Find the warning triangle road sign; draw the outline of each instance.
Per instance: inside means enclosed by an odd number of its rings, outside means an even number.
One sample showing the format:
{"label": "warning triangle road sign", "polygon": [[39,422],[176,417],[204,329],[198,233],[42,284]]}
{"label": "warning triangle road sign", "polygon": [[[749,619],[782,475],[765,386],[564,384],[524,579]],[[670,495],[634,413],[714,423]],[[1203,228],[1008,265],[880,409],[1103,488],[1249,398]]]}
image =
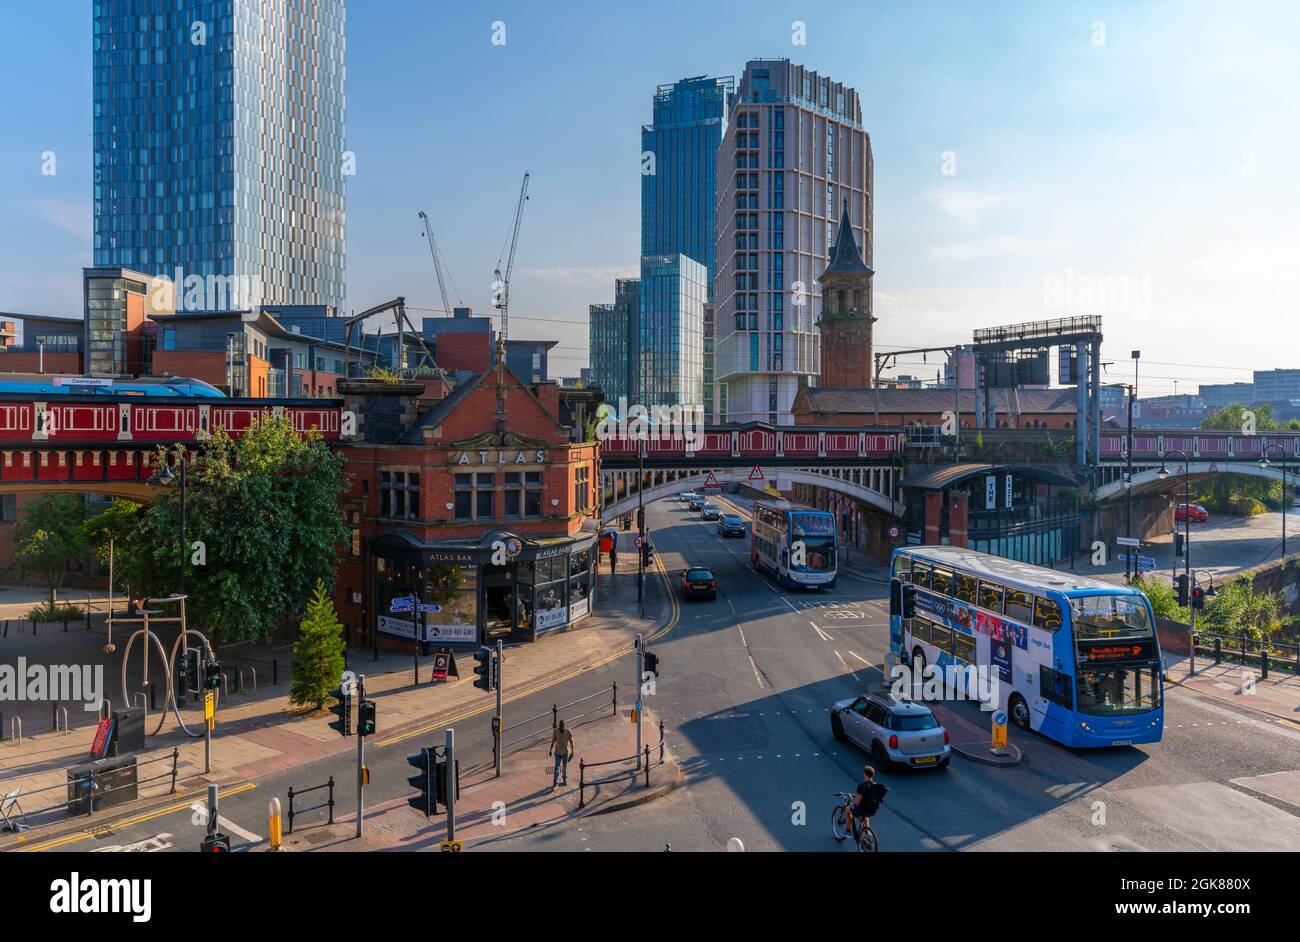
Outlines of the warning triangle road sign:
{"label": "warning triangle road sign", "polygon": [[706,480],[704,487],[717,487],[718,485],[714,472],[709,472],[708,478]]}
{"label": "warning triangle road sign", "polygon": [[1209,473],[1218,473],[1217,462],[1212,462],[1209,469]]}
{"label": "warning triangle road sign", "polygon": [[748,476],[748,480],[754,481],[755,480],[764,480],[764,475],[761,469],[758,465],[755,465]]}

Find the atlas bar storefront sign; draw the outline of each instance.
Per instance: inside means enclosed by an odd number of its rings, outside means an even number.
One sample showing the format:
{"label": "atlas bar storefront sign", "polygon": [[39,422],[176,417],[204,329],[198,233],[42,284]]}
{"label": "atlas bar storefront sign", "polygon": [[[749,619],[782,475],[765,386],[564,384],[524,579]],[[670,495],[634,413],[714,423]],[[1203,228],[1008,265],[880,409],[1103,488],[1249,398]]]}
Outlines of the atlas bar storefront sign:
{"label": "atlas bar storefront sign", "polygon": [[531,452],[524,450],[485,450],[452,452],[449,456],[450,463],[457,465],[486,464],[509,465],[544,464],[548,461],[545,449],[538,449]]}

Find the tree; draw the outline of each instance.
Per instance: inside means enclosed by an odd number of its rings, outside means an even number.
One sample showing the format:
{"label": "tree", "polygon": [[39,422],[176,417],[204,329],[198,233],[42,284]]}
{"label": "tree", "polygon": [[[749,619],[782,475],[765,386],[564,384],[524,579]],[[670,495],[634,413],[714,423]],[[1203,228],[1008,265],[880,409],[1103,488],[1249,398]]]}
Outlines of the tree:
{"label": "tree", "polygon": [[88,548],[84,527],[85,505],[81,495],[65,494],[50,494],[42,497],[28,505],[16,527],[14,537],[17,548],[15,560],[21,572],[40,577],[49,589],[51,610],[55,605],[57,589],[62,586],[67,569],[71,563],[85,558]]}
{"label": "tree", "polygon": [[330,697],[330,692],[339,685],[344,667],[344,642],[342,628],[323,580],[318,580],[300,625],[300,635],[293,648],[294,654],[290,687],[290,703],[296,705],[311,705],[314,710],[320,710]]}
{"label": "tree", "polygon": [[1189,618],[1189,613],[1187,608],[1178,604],[1175,591],[1169,583],[1161,579],[1139,576],[1133,584],[1145,593],[1150,601],[1156,617],[1186,624]]}
{"label": "tree", "polygon": [[84,522],[84,530],[89,545],[101,564],[107,565],[110,560],[110,542],[113,549],[113,575],[116,586],[139,587],[143,592],[150,581],[149,572],[152,568],[152,555],[144,541],[147,532],[144,528],[146,506],[133,501],[119,498],[114,500],[106,510]]}
{"label": "tree", "polygon": [[[336,503],[346,488],[343,457],[324,444],[317,433],[299,434],[287,417],[262,422],[235,440],[218,430],[199,457],[187,466],[185,574],[190,614],[215,643],[224,640],[261,640],[271,635],[280,621],[294,614],[319,580],[329,591],[334,584],[337,553],[349,535]],[[179,588],[182,554],[180,543],[180,485],[160,488],[153,503],[141,514],[132,547],[131,572],[142,581],[139,592],[159,595]],[[160,460],[170,457],[160,449]]]}
{"label": "tree", "polygon": [[1278,627],[1282,609],[1282,593],[1255,593],[1253,587],[1254,576],[1245,576],[1227,582],[1216,594],[1198,618],[1198,628],[1210,633],[1237,635],[1244,633],[1250,638],[1257,640],[1267,639],[1272,630]]}

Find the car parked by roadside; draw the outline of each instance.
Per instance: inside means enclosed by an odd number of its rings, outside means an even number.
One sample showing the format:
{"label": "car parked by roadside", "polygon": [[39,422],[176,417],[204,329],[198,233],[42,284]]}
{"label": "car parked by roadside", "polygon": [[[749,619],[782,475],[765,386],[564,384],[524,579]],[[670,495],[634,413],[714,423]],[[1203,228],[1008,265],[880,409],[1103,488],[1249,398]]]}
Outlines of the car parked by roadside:
{"label": "car parked by roadside", "polygon": [[869,693],[835,703],[831,712],[831,730],[837,740],[852,742],[868,752],[876,766],[947,767],[951,756],[950,736],[927,705],[916,701],[895,699],[887,694]]}
{"label": "car parked by roadside", "polygon": [[1179,502],[1175,511],[1175,521],[1183,521],[1190,518],[1191,522],[1209,522],[1209,512],[1201,505],[1194,503],[1190,504],[1183,502]]}

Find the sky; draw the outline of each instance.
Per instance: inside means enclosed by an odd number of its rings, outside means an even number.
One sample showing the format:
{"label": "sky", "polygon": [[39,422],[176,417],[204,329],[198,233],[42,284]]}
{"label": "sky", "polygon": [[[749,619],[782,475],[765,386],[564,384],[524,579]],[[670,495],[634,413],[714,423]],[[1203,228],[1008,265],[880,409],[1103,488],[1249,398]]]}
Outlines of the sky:
{"label": "sky", "polygon": [[[654,88],[692,74],[739,75],[749,57],[787,57],[858,89],[874,153],[877,350],[969,342],[973,329],[1073,314],[1103,315],[1105,381],[1130,381],[1132,350],[1142,350],[1141,395],[1190,392],[1200,383],[1250,380],[1250,370],[1300,366],[1300,173],[1300,3],[1278,2],[1026,2],[807,0],[456,3],[421,0],[350,0],[347,29],[347,147],[356,155],[356,175],[347,179],[348,308],[358,310],[403,294],[415,319],[442,305],[417,213],[427,211],[461,301],[488,314],[492,275],[507,243],[522,174],[532,174],[511,289],[511,337],[556,339],[551,375],[575,375],[587,362],[587,305],[613,301],[613,278],[636,275],[639,249],[640,125],[650,121]],[[91,263],[91,20],[88,0],[0,1],[0,311],[73,315],[80,313],[80,268]],[[933,378],[937,363],[902,359],[897,371]],[[57,172],[42,174],[43,154],[53,151]]]}

